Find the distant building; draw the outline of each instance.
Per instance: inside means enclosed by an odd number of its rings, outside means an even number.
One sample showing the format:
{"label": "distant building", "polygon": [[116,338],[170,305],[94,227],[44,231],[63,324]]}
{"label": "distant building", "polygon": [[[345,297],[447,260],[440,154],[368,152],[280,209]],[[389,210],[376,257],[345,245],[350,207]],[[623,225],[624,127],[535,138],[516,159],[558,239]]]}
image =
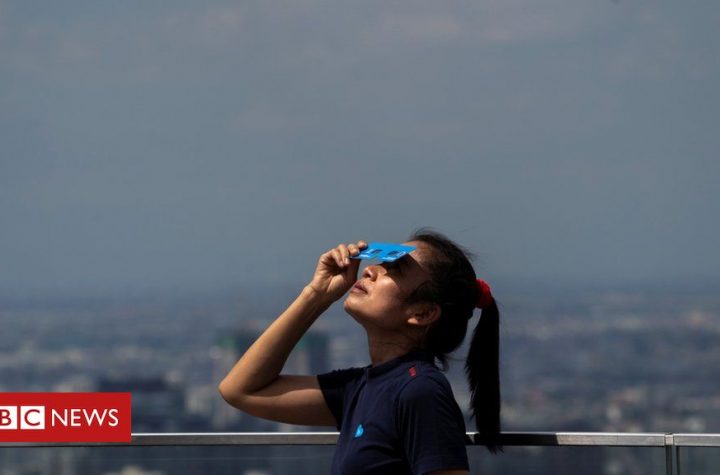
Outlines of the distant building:
{"label": "distant building", "polygon": [[328,364],[328,355],[329,337],[325,332],[311,331],[305,334],[298,343],[288,359],[283,372],[297,374],[320,374],[329,371]]}
{"label": "distant building", "polygon": [[118,379],[99,379],[98,384],[98,392],[130,392],[132,400],[132,432],[168,432],[191,431],[207,426],[207,421],[194,415],[187,414],[185,407],[185,391],[182,385],[169,383],[162,378],[143,378],[130,377]]}
{"label": "distant building", "polygon": [[[283,369],[283,373],[290,374],[318,374],[328,371],[329,359],[328,353],[329,343],[329,337],[326,333],[317,331],[308,331],[300,340],[289,356]],[[260,330],[244,328],[233,333],[221,336],[218,340],[212,354],[214,361],[213,380],[219,383],[227,374],[238,360],[257,339],[262,334]],[[213,410],[212,425],[214,429],[250,431],[263,430],[277,430],[277,424],[249,416],[230,406],[218,396],[217,405]]]}

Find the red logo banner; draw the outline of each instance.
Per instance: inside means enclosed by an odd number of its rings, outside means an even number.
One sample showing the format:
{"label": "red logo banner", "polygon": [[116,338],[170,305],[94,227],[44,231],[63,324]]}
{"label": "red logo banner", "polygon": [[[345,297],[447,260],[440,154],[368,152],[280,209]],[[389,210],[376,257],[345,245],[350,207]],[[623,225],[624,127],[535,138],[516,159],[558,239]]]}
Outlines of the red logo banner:
{"label": "red logo banner", "polygon": [[0,442],[131,442],[131,393],[0,393]]}

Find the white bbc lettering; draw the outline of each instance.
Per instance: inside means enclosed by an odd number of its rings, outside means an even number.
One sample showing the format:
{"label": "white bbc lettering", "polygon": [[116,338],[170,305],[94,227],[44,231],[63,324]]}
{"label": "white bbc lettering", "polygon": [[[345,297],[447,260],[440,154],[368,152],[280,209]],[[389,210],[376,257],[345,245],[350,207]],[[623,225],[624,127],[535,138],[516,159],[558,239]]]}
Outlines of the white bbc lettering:
{"label": "white bbc lettering", "polygon": [[119,423],[118,416],[117,418],[118,410],[119,409],[111,409],[109,412],[109,419],[113,419],[113,422],[109,422],[108,425],[112,427],[116,427]]}
{"label": "white bbc lettering", "polygon": [[81,418],[82,410],[77,408],[74,408],[70,410],[71,414],[71,421],[70,425],[73,427],[82,427],[82,423]]}
{"label": "white bbc lettering", "polygon": [[20,406],[20,428],[26,430],[45,430],[45,406]]}
{"label": "white bbc lettering", "polygon": [[0,406],[0,430],[45,430],[45,406]]}
{"label": "white bbc lettering", "polygon": [[86,410],[82,410],[88,423],[88,425],[92,426],[94,420],[97,419],[97,425],[102,426],[105,418],[107,414],[107,409],[104,409],[100,414],[97,409],[93,409],[89,416]]}
{"label": "white bbc lettering", "polygon": [[81,427],[80,419],[81,415],[81,409],[74,408],[72,409],[62,409],[62,412],[58,412],[57,410],[53,409],[51,411],[51,424],[54,428],[57,424],[65,427]]}
{"label": "white bbc lettering", "polygon": [[[51,426],[54,427],[57,425],[67,426],[67,409],[63,410],[62,416],[57,410],[51,408]],[[60,424],[56,424],[56,421],[59,421]]]}
{"label": "white bbc lettering", "polygon": [[[61,413],[53,409],[51,412],[51,424],[53,427],[57,425],[74,427],[93,426],[93,424],[102,427],[106,417],[108,420],[107,425],[113,427],[117,426],[119,422],[117,417],[118,409],[104,409],[101,411],[94,409],[89,412],[85,409],[74,408],[72,409],[63,409]],[[114,422],[108,422],[111,418]]]}
{"label": "white bbc lettering", "polygon": [[0,430],[13,430],[17,429],[17,406],[0,406]]}

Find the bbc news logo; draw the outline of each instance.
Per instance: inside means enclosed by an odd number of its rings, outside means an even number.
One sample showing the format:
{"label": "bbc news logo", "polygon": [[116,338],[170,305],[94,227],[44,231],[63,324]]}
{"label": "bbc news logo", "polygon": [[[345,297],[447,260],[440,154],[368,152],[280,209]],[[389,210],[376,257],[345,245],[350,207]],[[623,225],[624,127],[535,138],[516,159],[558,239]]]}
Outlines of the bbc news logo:
{"label": "bbc news logo", "polygon": [[[45,406],[0,406],[0,430],[13,430],[18,429],[18,420],[20,423],[20,429],[25,430],[41,430],[45,429]],[[18,408],[20,413],[18,415]]]}
{"label": "bbc news logo", "polygon": [[[102,427],[107,417],[107,427],[117,427],[119,423],[118,415],[120,411],[116,408],[99,410],[95,409],[89,410],[81,408],[59,410],[54,409],[50,410],[51,427],[61,426],[66,427],[79,427],[96,425]],[[45,406],[0,406],[0,430],[45,430]]]}
{"label": "bbc news logo", "polygon": [[0,393],[0,442],[131,442],[131,393]]}

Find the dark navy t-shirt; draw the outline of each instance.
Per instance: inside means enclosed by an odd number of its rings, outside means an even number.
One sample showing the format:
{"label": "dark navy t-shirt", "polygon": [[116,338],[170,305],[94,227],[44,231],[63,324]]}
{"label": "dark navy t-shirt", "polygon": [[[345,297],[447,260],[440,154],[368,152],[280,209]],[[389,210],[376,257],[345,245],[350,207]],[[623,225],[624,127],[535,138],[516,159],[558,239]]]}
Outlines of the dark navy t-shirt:
{"label": "dark navy t-shirt", "polygon": [[432,362],[432,356],[422,350],[417,350],[374,367],[352,368],[334,371],[317,376],[324,397],[337,422],[337,427],[340,432],[332,464],[332,474],[340,475],[371,474],[422,474],[441,469],[469,469],[465,443],[465,425],[462,413],[453,396],[451,387],[445,376]]}

